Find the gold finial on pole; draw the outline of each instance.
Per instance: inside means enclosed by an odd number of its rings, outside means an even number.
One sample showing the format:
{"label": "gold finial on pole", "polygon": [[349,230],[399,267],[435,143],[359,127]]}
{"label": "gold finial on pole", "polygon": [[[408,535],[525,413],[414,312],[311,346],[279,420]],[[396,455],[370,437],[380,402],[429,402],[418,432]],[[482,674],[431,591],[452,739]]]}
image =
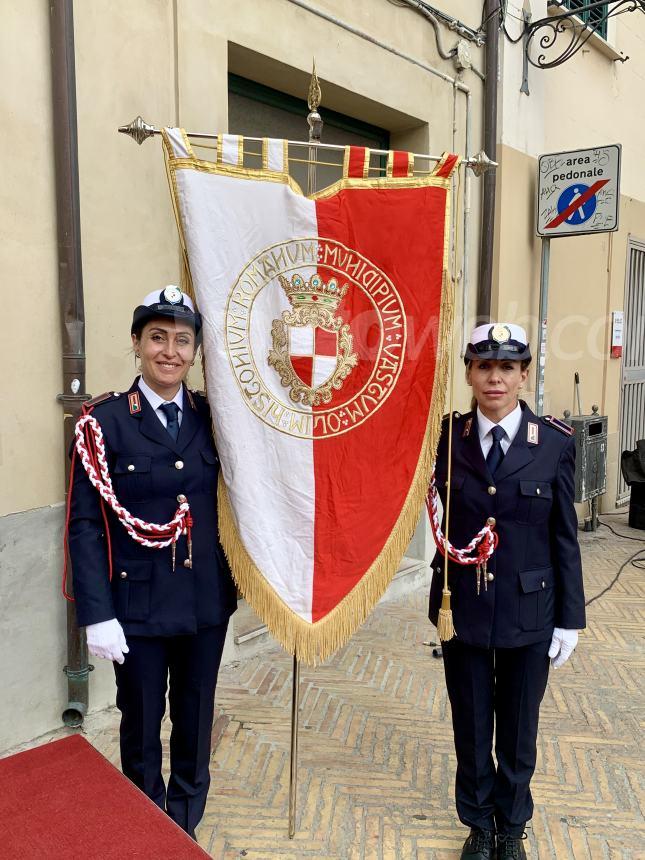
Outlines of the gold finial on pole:
{"label": "gold finial on pole", "polygon": [[316,163],[317,151],[316,144],[320,142],[323,128],[323,121],[318,111],[322,96],[320,84],[316,71],[314,57],[313,61],[312,72],[309,88],[307,101],[309,109],[309,113],[307,117],[307,121],[309,128],[309,139],[308,141],[311,145],[309,149],[309,159],[307,183],[307,194],[312,194],[316,189]]}
{"label": "gold finial on pole", "polygon": [[315,57],[313,60],[312,74],[310,82],[307,101],[309,110],[316,113],[320,104],[322,95],[319,80],[317,76],[315,64]]}

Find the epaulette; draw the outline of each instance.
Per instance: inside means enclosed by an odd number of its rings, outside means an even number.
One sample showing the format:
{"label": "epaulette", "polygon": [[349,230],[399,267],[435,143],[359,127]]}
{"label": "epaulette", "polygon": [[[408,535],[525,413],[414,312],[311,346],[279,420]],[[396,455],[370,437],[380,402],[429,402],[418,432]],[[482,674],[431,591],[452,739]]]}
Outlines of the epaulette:
{"label": "epaulette", "polygon": [[[461,413],[457,411],[453,411],[452,414],[453,420],[458,419],[464,417]],[[448,421],[450,417],[450,413],[447,413],[443,416],[442,421],[444,422]]]}
{"label": "epaulette", "polygon": [[109,391],[101,394],[85,402],[85,408],[92,408],[108,400],[112,400],[116,398],[120,397],[120,393]]}
{"label": "epaulette", "polygon": [[574,428],[552,415],[544,415],[541,420],[546,424],[551,426],[555,429],[568,436],[572,436],[574,433]]}

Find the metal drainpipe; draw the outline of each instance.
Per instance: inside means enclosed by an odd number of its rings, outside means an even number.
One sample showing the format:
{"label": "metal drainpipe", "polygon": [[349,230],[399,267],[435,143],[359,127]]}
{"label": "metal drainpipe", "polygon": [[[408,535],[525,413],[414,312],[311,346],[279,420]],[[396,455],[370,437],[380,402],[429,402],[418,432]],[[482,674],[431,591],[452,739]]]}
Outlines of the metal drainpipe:
{"label": "metal drainpipe", "polygon": [[[472,171],[465,169],[464,174],[463,234],[463,267],[462,290],[462,331],[460,355],[463,359],[469,338],[469,293],[470,255],[469,251],[470,239],[471,195]],[[472,96],[470,91],[465,92],[466,102],[465,158],[471,158],[471,100]]]}
{"label": "metal drainpipe", "polygon": [[[486,0],[485,8],[486,32],[484,100],[484,150],[491,160],[496,161],[498,76],[499,36],[499,0]],[[491,306],[496,184],[496,171],[492,170],[485,173],[483,177],[483,188],[479,280],[477,298],[477,324],[487,322],[490,318]]]}
{"label": "metal drainpipe", "polygon": [[[62,349],[63,391],[57,398],[63,406],[64,455],[66,488],[69,482],[70,464],[68,453],[72,443],[74,426],[86,398],[85,383],[84,304],[82,274],[80,218],[73,15],[73,0],[50,0],[50,33],[57,224],[58,256],[58,286]],[[66,726],[81,726],[88,705],[88,678],[90,669],[86,641],[77,625],[74,605],[67,601],[67,664],[64,669],[68,682],[68,703],[61,717]],[[68,584],[69,591],[73,588],[71,580]]]}

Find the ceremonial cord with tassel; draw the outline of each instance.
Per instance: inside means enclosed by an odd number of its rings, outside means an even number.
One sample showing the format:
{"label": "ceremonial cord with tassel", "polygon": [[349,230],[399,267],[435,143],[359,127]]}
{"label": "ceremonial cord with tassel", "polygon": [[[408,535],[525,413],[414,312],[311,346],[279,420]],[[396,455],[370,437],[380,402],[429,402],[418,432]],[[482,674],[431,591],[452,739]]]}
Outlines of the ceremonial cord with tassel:
{"label": "ceremonial cord with tassel", "polygon": [[[449,406],[448,439],[448,458],[447,481],[445,532],[446,543],[448,544],[450,531],[451,483],[452,459],[453,405],[454,383],[454,316],[449,341],[450,354],[449,359],[449,375],[450,383]],[[444,580],[441,605],[438,616],[437,633],[442,642],[448,641],[456,636],[451,605],[451,593],[448,579],[450,559],[446,552],[444,567]],[[451,284],[453,307],[456,299],[456,266],[458,239],[458,211],[461,198],[461,173],[457,171],[458,189],[456,197],[457,204],[454,208],[455,230]]]}

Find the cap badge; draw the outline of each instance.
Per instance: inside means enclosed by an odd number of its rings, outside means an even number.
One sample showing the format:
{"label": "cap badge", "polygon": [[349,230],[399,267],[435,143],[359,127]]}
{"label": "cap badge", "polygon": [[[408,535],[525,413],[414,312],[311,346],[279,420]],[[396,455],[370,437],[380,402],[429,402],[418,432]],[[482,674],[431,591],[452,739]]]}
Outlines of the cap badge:
{"label": "cap badge", "polygon": [[489,335],[491,338],[499,344],[505,343],[511,339],[511,334],[510,329],[505,325],[501,324],[497,324],[491,328]]}
{"label": "cap badge", "polygon": [[164,299],[171,304],[180,304],[182,301],[182,294],[180,290],[175,286],[169,286],[164,289],[163,294]]}

